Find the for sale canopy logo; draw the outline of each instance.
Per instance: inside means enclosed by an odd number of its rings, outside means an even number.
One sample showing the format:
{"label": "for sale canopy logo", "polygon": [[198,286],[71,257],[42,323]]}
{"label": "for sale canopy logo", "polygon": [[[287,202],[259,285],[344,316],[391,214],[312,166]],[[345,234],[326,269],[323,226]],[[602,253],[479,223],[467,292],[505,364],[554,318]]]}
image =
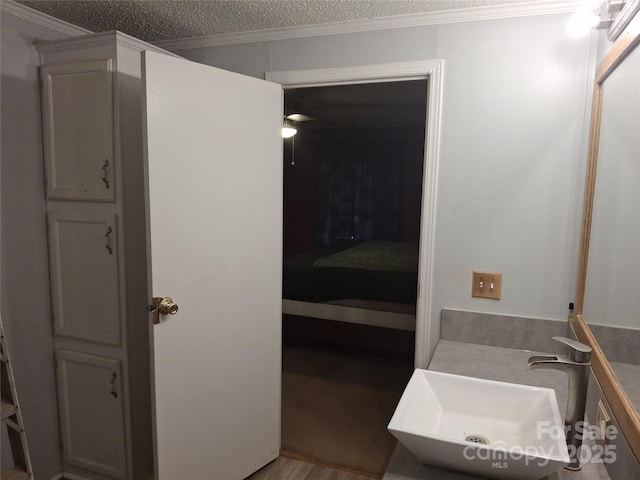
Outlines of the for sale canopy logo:
{"label": "for sale canopy logo", "polygon": [[[561,456],[558,445],[550,445],[546,447],[542,445],[513,446],[509,447],[506,442],[500,440],[491,443],[490,448],[483,448],[476,445],[468,445],[463,451],[463,455],[466,460],[492,461],[492,468],[507,469],[510,460],[521,462],[524,460],[525,465],[535,464],[542,467],[548,464],[551,458]],[[589,463],[613,463],[616,459],[615,445],[610,445],[609,441],[617,439],[618,433],[617,426],[609,425],[603,428],[579,421],[576,425],[576,438],[583,441],[582,449],[572,445],[566,445],[570,457],[577,457],[582,464]],[[565,441],[567,433],[571,431],[572,425],[559,426],[546,421],[537,423],[536,440],[556,440]]]}

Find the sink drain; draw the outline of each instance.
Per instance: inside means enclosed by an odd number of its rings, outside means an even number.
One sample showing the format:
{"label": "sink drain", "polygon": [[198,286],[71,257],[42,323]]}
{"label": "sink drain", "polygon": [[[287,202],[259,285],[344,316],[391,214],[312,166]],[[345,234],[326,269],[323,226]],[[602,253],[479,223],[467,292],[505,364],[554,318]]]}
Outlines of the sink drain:
{"label": "sink drain", "polygon": [[473,443],[487,445],[489,444],[489,440],[485,437],[481,435],[477,434],[471,434],[473,435],[468,435],[465,437],[465,441]]}

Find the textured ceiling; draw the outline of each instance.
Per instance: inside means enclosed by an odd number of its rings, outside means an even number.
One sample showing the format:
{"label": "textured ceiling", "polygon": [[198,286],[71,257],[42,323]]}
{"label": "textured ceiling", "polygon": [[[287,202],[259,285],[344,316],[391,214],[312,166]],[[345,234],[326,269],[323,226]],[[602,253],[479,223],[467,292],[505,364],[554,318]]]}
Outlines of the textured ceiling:
{"label": "textured ceiling", "polygon": [[19,3],[95,32],[118,30],[146,41],[154,41],[238,32],[327,23],[484,6],[522,3],[524,0],[63,0],[17,0]]}

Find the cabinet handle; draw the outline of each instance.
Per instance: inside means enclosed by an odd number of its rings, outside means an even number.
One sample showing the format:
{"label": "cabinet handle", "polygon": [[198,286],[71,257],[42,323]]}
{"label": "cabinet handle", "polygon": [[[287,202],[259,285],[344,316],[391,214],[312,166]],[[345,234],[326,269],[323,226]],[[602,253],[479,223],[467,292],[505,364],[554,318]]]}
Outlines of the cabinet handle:
{"label": "cabinet handle", "polygon": [[116,372],[112,372],[112,377],[110,382],[111,388],[111,392],[110,392],[114,398],[118,398],[118,394],[116,390],[116,385],[117,374]]}
{"label": "cabinet handle", "polygon": [[110,255],[114,254],[113,253],[113,249],[111,246],[111,238],[112,228],[113,227],[109,226],[106,233],[105,234],[106,244],[105,246]]}
{"label": "cabinet handle", "polygon": [[108,179],[108,172],[109,160],[105,159],[103,166],[101,168],[103,171],[102,181],[103,181],[107,189],[111,188],[110,187],[110,183]]}

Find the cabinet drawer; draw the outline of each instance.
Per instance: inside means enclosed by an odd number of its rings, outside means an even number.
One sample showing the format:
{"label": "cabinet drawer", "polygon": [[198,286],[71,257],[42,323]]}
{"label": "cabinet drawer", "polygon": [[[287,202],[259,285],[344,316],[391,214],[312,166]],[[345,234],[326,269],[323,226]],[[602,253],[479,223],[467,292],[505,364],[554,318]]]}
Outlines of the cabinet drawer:
{"label": "cabinet drawer", "polygon": [[52,199],[96,201],[115,201],[113,86],[112,60],[104,60],[46,65],[41,67],[44,144],[47,196]]}
{"label": "cabinet drawer", "polygon": [[121,344],[121,319],[120,280],[118,254],[118,235],[116,215],[112,213],[57,210],[51,210],[48,214],[51,282],[52,290],[52,303],[55,320],[54,325],[55,334],[117,346]]}

